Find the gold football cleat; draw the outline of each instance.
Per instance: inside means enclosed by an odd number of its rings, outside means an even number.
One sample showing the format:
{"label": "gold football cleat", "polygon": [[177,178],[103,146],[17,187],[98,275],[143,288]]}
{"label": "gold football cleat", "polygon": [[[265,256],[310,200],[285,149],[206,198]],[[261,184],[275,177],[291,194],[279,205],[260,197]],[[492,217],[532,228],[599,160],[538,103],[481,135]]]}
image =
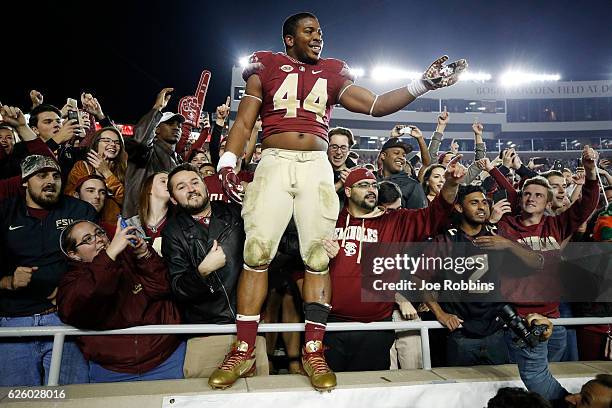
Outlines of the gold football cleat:
{"label": "gold football cleat", "polygon": [[310,379],[312,386],[318,391],[331,391],[336,387],[337,383],[335,374],[329,367],[326,362],[324,355],[324,348],[321,341],[310,341],[302,348],[302,361],[303,367]]}
{"label": "gold football cleat", "polygon": [[245,341],[235,342],[230,351],[225,357],[223,362],[211,375],[208,382],[209,386],[214,389],[225,389],[231,386],[236,382],[238,378],[253,376],[256,370],[254,349],[249,347]]}

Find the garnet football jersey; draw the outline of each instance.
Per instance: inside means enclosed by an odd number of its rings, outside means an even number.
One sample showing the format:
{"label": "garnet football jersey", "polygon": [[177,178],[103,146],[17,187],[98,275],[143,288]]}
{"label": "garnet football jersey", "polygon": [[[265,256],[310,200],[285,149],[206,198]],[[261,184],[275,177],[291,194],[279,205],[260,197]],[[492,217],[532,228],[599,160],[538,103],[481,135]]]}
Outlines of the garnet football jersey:
{"label": "garnet football jersey", "polygon": [[335,59],[319,59],[317,63],[312,65],[300,62],[283,53],[274,53],[267,51],[261,51],[253,54],[243,72],[243,78],[246,82],[250,76],[255,74],[260,77],[263,93],[263,101],[260,111],[263,129],[263,138],[273,134],[292,131],[317,135],[327,141],[330,116],[333,106],[338,103],[338,96],[345,82],[354,79],[348,67],[343,61]]}

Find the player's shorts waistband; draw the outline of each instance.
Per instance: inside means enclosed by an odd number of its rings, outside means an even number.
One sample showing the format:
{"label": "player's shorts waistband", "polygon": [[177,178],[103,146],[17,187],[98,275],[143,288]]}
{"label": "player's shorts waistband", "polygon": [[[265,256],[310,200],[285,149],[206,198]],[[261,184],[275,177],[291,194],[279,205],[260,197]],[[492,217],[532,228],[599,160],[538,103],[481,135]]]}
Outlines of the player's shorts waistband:
{"label": "player's shorts waistband", "polygon": [[305,151],[291,150],[272,148],[268,148],[262,151],[262,159],[267,156],[273,156],[279,158],[300,162],[304,162],[318,160],[322,159],[327,160],[327,152],[323,151]]}

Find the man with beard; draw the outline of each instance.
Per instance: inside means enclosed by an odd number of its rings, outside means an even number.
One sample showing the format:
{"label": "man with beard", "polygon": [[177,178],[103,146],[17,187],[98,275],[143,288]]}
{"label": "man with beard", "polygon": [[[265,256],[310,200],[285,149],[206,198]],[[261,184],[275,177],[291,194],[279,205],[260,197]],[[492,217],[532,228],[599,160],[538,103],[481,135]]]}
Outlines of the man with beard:
{"label": "man with beard", "polygon": [[181,157],[175,151],[175,147],[180,138],[181,126],[185,119],[182,115],[169,112],[160,112],[167,106],[174,88],[164,88],[157,96],[154,106],[146,115],[142,117],[135,127],[133,137],[126,140],[126,151],[128,155],[128,164],[125,178],[126,182],[122,213],[125,219],[137,215],[140,190],[142,185],[149,175],[162,171],[169,171],[182,161]]}
{"label": "man with beard", "polygon": [[[172,291],[183,312],[183,323],[204,324],[235,324],[237,282],[242,266],[242,249],[244,242],[243,226],[239,205],[209,200],[207,188],[198,170],[190,164],[185,163],[174,168],[168,175],[168,189],[172,201],[178,208],[176,214],[170,218],[162,234],[162,254],[168,266]],[[235,340],[235,335],[212,335],[204,337],[196,337],[188,340],[185,369],[186,378],[208,378]],[[268,374],[265,341],[257,340],[257,369],[260,374]]]}
{"label": "man with beard", "polygon": [[[496,236],[495,231],[496,227],[487,224],[490,214],[490,206],[484,190],[479,186],[461,186],[455,208],[460,217],[459,223],[433,239],[435,256],[470,259],[475,261],[484,260],[481,267],[471,269],[459,274],[453,270],[418,271],[417,276],[426,280],[440,282],[447,279],[457,282],[467,276],[473,281],[472,275],[479,274],[481,282],[492,282],[499,286],[499,276],[503,265],[524,265],[530,268],[537,268],[541,263],[539,254],[505,238]],[[447,340],[447,362],[449,366],[467,366],[483,364],[505,364],[509,362],[508,350],[502,329],[504,323],[496,317],[503,303],[492,303],[487,300],[488,293],[480,295],[451,291],[444,294],[443,304],[432,300],[426,302],[438,321],[450,331]],[[503,243],[514,256],[507,252],[496,252],[480,249],[477,243],[479,237],[491,237],[497,240],[499,247]]]}
{"label": "man with beard", "polygon": [[[462,156],[458,156],[450,162],[445,175],[445,183],[441,192],[428,207],[421,209],[399,209],[388,211],[381,207],[377,207],[378,191],[378,184],[373,173],[363,168],[352,169],[344,182],[347,204],[340,213],[335,230],[335,237],[340,245],[340,251],[330,264],[330,274],[332,291],[330,321],[368,322],[381,321],[390,321],[394,307],[394,301],[380,302],[362,301],[362,261],[364,243],[418,242],[439,233],[445,225],[452,212],[457,189],[465,173],[465,168],[457,163]],[[325,335],[325,344],[330,348],[324,353],[330,367],[335,371],[387,370],[390,366],[390,348],[395,338],[394,331],[372,331],[326,332],[322,330],[317,333],[322,339]]]}
{"label": "man with beard", "polygon": [[[378,177],[379,181],[385,180],[390,181],[399,186],[402,193],[402,208],[413,209],[423,208],[427,206],[427,201],[422,187],[416,180],[403,171],[406,163],[406,155],[412,151],[412,147],[396,137],[391,137],[383,146],[381,150],[382,170]],[[411,134],[421,134],[420,130],[412,127]]]}
{"label": "man with beard", "polygon": [[[38,155],[27,156],[21,166],[21,174],[26,195],[6,199],[0,202],[0,243],[4,260],[0,275],[0,327],[62,326],[58,316],[55,301],[59,280],[66,269],[66,263],[59,246],[60,231],[77,219],[96,220],[96,213],[92,206],[75,198],[66,196],[61,193],[60,167],[52,158]],[[0,354],[4,357],[0,366],[0,386],[33,386],[45,384],[48,378],[53,342],[51,338],[28,338],[28,341],[0,340]],[[59,383],[63,384],[89,382],[87,364],[73,341],[67,341],[64,345]]]}

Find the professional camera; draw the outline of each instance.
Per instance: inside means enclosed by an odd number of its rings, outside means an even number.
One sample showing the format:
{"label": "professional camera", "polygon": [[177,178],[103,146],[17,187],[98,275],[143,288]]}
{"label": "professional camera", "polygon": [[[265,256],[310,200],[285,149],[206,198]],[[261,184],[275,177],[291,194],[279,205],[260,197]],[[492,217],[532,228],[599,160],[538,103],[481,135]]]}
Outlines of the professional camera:
{"label": "professional camera", "polygon": [[541,341],[541,337],[547,329],[548,325],[534,325],[530,328],[528,322],[517,314],[515,309],[511,305],[506,304],[499,310],[498,317],[516,334],[517,338],[515,342],[519,347],[524,348],[528,346],[531,347],[535,347]]}

